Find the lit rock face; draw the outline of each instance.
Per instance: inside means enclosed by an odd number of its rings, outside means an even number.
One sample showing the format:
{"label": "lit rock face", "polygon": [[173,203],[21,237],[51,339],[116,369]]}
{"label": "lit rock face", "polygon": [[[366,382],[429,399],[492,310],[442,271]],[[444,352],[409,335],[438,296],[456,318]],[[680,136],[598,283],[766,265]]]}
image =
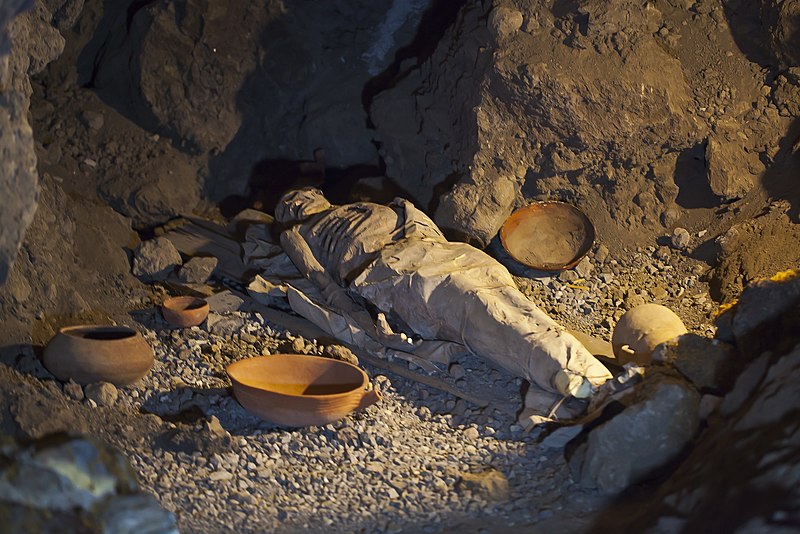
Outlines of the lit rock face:
{"label": "lit rock face", "polygon": [[640,397],[620,414],[590,432],[583,450],[579,450],[572,459],[571,465],[580,483],[589,487],[596,487],[606,493],[617,493],[645,478],[658,468],[677,457],[683,447],[691,440],[698,428],[698,408],[700,396],[689,384],[673,379],[665,379],[650,383],[647,388],[639,393]]}
{"label": "lit rock face", "polygon": [[[629,230],[670,231],[685,209],[697,207],[702,197],[706,207],[744,196],[758,184],[765,165],[789,126],[767,84],[778,83],[766,78],[748,50],[740,49],[739,28],[730,27],[723,5],[710,2],[690,9],[679,3],[660,3],[644,9],[636,2],[591,1],[573,5],[532,2],[520,12],[511,1],[500,0],[485,8],[477,2],[467,2],[429,60],[405,72],[372,100],[370,111],[388,174],[435,214],[436,223],[456,236],[485,246],[511,211],[529,199],[558,199],[574,202],[590,213],[601,234],[633,235]],[[733,176],[726,176],[734,159],[743,163]],[[787,7],[774,8],[782,13],[775,24],[786,20]],[[771,25],[771,36],[784,34]]]}
{"label": "lit rock face", "polygon": [[56,20],[43,3],[26,0],[1,0],[0,5],[0,112],[0,212],[0,284],[5,281],[25,232],[36,211],[38,195],[38,178],[34,148],[33,134],[27,116],[32,91],[28,76],[38,73],[64,49],[64,39],[52,25]]}
{"label": "lit rock face", "polygon": [[145,531],[162,534],[178,534],[174,515],[163,509],[152,495],[139,491],[135,476],[125,457],[111,447],[86,438],[52,435],[27,447],[20,446],[9,440],[5,442],[2,457],[4,466],[0,471],[0,506],[4,519],[4,528],[10,532],[42,532],[87,530],[94,532],[132,533]]}

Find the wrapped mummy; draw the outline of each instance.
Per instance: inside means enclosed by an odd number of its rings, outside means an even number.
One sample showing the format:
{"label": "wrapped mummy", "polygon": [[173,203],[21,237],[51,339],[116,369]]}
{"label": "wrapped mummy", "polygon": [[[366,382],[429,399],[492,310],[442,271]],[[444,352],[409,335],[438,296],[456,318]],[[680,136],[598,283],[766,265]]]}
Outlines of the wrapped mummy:
{"label": "wrapped mummy", "polygon": [[[457,352],[469,352],[555,395],[586,398],[612,375],[576,338],[531,302],[517,288],[508,270],[492,257],[466,243],[448,241],[432,220],[406,200],[398,199],[388,206],[365,202],[333,207],[317,189],[306,189],[285,194],[276,210],[276,220],[290,227],[281,236],[281,244],[300,272],[317,286],[325,303],[344,323],[332,328],[330,317],[323,318],[304,296],[290,293],[290,302],[297,312],[344,340],[364,346],[373,341],[433,361],[444,361]],[[408,344],[409,336],[419,340]]]}

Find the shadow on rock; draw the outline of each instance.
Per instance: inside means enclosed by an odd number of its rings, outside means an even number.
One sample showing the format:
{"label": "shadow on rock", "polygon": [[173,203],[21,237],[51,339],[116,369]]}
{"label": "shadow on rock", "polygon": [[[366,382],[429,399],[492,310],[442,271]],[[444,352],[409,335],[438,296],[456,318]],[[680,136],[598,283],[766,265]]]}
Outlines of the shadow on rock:
{"label": "shadow on rock", "polygon": [[[796,118],[779,144],[779,149],[772,164],[762,178],[762,184],[771,198],[779,198],[787,200],[792,205],[788,215],[795,224],[800,223],[800,118]],[[797,92],[800,96],[800,88]],[[800,86],[800,79],[797,84]]]}

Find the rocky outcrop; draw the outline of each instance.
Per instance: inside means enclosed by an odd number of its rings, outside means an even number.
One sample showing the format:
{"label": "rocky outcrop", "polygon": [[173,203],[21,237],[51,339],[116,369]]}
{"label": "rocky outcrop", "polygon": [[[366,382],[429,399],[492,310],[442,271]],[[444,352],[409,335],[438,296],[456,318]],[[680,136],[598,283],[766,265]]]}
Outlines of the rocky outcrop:
{"label": "rocky outcrop", "polygon": [[3,0],[0,4],[0,94],[0,196],[3,200],[0,206],[0,284],[5,281],[25,232],[36,211],[38,192],[38,181],[33,135],[27,116],[32,91],[28,77],[37,73],[60,54],[64,46],[64,39],[52,25],[53,13],[44,2],[27,0]]}
{"label": "rocky outcrop", "polygon": [[428,0],[381,0],[377,2],[314,2],[307,0],[268,0],[228,2],[224,5],[204,0],[165,0],[156,2],[132,2],[129,9],[106,7],[105,17],[116,22],[100,28],[83,55],[92,57],[89,83],[111,104],[131,116],[146,129],[170,137],[177,146],[208,161],[207,191],[216,199],[231,193],[242,193],[257,161],[265,159],[310,160],[315,149],[324,148],[329,167],[379,164],[360,97],[366,82],[390,63],[395,50],[409,42]]}
{"label": "rocky outcrop", "polygon": [[605,493],[618,493],[631,485],[642,481],[676,457],[695,435],[699,422],[698,412],[700,397],[693,387],[682,381],[671,378],[660,378],[646,383],[646,387],[641,388],[635,399],[626,399],[631,404],[610,420],[595,428],[589,433],[585,443],[579,446],[570,459],[570,466],[580,483],[588,487],[595,487]]}
{"label": "rocky outcrop", "polygon": [[4,286],[0,288],[0,314],[4,326],[0,331],[0,347],[22,342],[46,343],[66,317],[94,324],[126,320],[133,300],[142,297],[143,289],[130,273],[131,266],[125,247],[135,248],[139,238],[132,229],[130,220],[117,213],[109,207],[93,201],[69,196],[50,174],[44,174],[39,204],[15,263]]}
{"label": "rocky outcrop", "polygon": [[[530,3],[523,9],[506,0],[491,3],[468,2],[429,60],[402,72],[391,86],[374,98],[370,111],[389,176],[395,179],[424,206],[436,211],[436,221],[455,236],[486,246],[511,210],[531,199],[561,199],[579,204],[591,215],[601,234],[617,236],[623,243],[636,229],[652,233],[669,232],[706,191],[711,205],[743,197],[758,186],[764,168],[790,124],[765,83],[772,82],[739,46],[727,21],[723,2],[712,1],[694,3],[654,2],[644,9],[636,2]],[[692,165],[699,147],[705,151],[704,165]]]}
{"label": "rocky outcrop", "polygon": [[780,532],[794,529],[800,520],[800,470],[798,460],[800,453],[799,410],[796,402],[800,380],[800,281],[797,271],[787,271],[747,287],[736,305],[719,317],[727,320],[728,326],[720,329],[721,334],[736,344],[740,359],[748,363],[738,374],[735,384],[709,418],[707,428],[679,466],[659,486],[644,491],[635,499],[632,494],[604,512],[597,520],[594,532],[606,532],[616,526],[639,532],[695,532],[699,531],[738,532]]}
{"label": "rocky outcrop", "polygon": [[792,221],[792,209],[790,203],[783,201],[776,201],[769,206],[760,217],[734,224],[715,240],[717,251],[717,265],[713,272],[710,282],[711,296],[722,302],[734,301],[745,286],[761,278],[768,277],[776,272],[797,267],[800,263],[800,226]]}

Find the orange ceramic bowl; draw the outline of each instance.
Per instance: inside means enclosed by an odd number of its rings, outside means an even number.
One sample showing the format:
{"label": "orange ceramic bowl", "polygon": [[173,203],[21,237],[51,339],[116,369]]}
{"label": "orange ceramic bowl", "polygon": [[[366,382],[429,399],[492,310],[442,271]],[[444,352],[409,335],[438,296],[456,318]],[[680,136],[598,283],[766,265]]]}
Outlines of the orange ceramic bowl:
{"label": "orange ceramic bowl", "polygon": [[246,410],[263,419],[283,426],[298,427],[327,424],[340,419],[354,411],[365,408],[381,399],[380,393],[373,389],[367,390],[370,381],[363,369],[346,362],[321,357],[296,354],[279,354],[241,360],[228,366],[227,373],[232,382],[234,396]]}
{"label": "orange ceramic bowl", "polygon": [[43,365],[61,381],[73,380],[82,385],[103,381],[120,386],[132,383],[144,376],[152,366],[154,358],[152,349],[142,336],[134,329],[124,326],[82,325],[61,328],[44,349],[43,358]]}
{"label": "orange ceramic bowl", "polygon": [[179,296],[166,299],[162,306],[162,314],[167,322],[174,327],[188,327],[200,325],[207,318],[209,311],[208,303],[204,299],[188,296]]}
{"label": "orange ceramic bowl", "polygon": [[591,222],[585,214],[570,204],[554,201],[534,203],[515,211],[506,221],[500,231],[501,243],[510,256],[519,262],[535,269],[547,271],[558,271],[574,267],[589,251],[594,243],[595,231]]}

